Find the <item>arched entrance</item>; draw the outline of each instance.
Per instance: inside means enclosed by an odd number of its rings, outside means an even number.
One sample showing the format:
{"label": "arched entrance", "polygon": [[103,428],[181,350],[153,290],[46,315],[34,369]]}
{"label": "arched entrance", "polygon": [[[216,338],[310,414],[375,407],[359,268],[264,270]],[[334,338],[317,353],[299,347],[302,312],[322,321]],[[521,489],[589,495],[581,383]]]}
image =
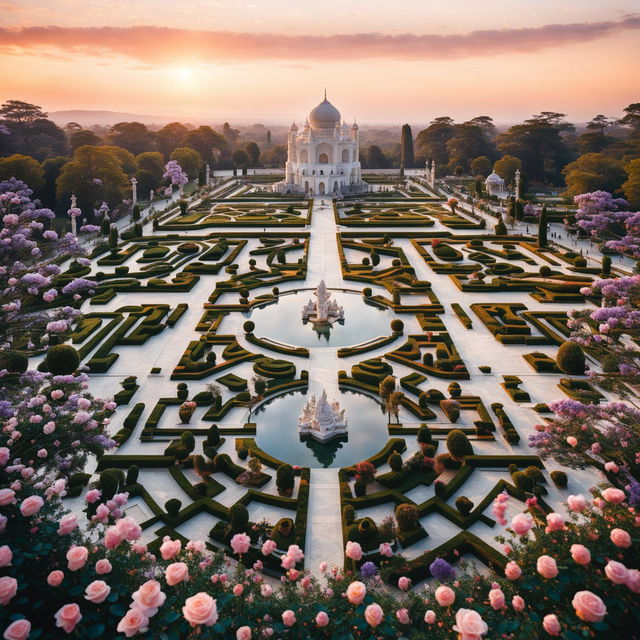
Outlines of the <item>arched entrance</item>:
{"label": "arched entrance", "polygon": [[318,192],[320,195],[324,195],[325,193],[325,184],[324,182],[320,182],[318,186]]}
{"label": "arched entrance", "polygon": [[309,182],[307,181],[305,181],[304,185],[305,193],[308,193],[309,191]]}
{"label": "arched entrance", "polygon": [[319,156],[319,163],[322,164],[327,164],[328,162],[328,155],[325,153],[321,153]]}
{"label": "arched entrance", "polygon": [[337,193],[339,189],[337,180],[336,182],[335,180],[333,191]]}

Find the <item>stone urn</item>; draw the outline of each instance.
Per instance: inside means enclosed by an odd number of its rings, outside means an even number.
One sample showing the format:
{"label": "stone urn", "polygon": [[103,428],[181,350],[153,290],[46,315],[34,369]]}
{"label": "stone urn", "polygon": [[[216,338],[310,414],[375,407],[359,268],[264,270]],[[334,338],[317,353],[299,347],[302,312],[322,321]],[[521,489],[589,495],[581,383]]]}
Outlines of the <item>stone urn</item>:
{"label": "stone urn", "polygon": [[179,416],[182,424],[188,424],[195,410],[196,406],[196,402],[183,402],[179,408]]}

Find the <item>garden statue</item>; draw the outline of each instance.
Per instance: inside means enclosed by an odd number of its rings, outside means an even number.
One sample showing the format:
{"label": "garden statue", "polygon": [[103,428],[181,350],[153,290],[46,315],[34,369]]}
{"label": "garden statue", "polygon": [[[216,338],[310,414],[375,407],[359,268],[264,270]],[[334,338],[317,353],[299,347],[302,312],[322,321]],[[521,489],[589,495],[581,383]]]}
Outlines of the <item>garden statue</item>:
{"label": "garden statue", "polygon": [[303,322],[311,321],[314,325],[321,324],[329,324],[335,321],[344,321],[344,312],[343,307],[339,306],[335,300],[331,300],[331,295],[328,291],[323,279],[316,289],[315,294],[317,299],[315,303],[310,299],[308,303],[303,307],[302,314]]}
{"label": "garden statue", "polygon": [[345,410],[340,408],[339,403],[335,400],[329,404],[325,389],[318,399],[314,393],[305,404],[298,419],[300,436],[309,436],[321,442],[325,442],[334,438],[347,435],[347,420],[344,415]]}

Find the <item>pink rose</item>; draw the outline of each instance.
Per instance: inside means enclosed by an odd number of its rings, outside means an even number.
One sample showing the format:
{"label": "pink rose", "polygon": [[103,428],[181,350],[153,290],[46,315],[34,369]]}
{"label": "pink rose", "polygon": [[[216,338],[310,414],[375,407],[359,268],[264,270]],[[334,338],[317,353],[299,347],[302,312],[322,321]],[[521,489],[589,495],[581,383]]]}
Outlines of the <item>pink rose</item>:
{"label": "pink rose", "polygon": [[117,521],[115,525],[123,540],[133,541],[138,539],[141,535],[141,528],[132,517],[124,517]]}
{"label": "pink rose", "polygon": [[10,489],[6,488],[4,489],[0,489],[0,506],[5,506],[16,503],[15,492]]}
{"label": "pink rose", "polygon": [[95,566],[95,570],[98,575],[102,575],[110,573],[112,570],[112,566],[109,560],[104,558],[97,561]]}
{"label": "pink rose", "polygon": [[98,604],[103,602],[111,592],[111,587],[101,580],[95,580],[86,587],[85,594],[85,599],[93,603]]}
{"label": "pink rose", "polygon": [[68,563],[68,569],[71,571],[76,571],[82,568],[86,564],[88,557],[88,549],[83,546],[75,546],[70,548],[66,555]]}
{"label": "pink rose", "polygon": [[348,587],[346,592],[347,598],[351,604],[357,605],[362,603],[366,595],[366,587],[364,583],[357,581],[353,581]]}
{"label": "pink rose", "polygon": [[181,550],[181,540],[171,540],[167,537],[160,546],[160,550],[161,556],[163,560],[168,560],[173,558],[178,555]]}
{"label": "pink rose", "polygon": [[558,574],[558,570],[556,562],[553,558],[547,555],[541,555],[537,560],[536,568],[538,572],[544,577],[548,579],[555,578]]}
{"label": "pink rose", "polygon": [[633,593],[640,593],[640,571],[635,569],[630,569],[627,576],[626,585]]}
{"label": "pink rose", "polygon": [[398,581],[398,588],[402,591],[407,591],[411,586],[411,581],[408,577],[402,576],[401,576]]}
{"label": "pink rose", "polygon": [[0,547],[0,567],[10,566],[13,558],[13,554],[11,549],[8,545],[4,545]]}
{"label": "pink rose", "polygon": [[497,588],[492,588],[489,593],[489,600],[491,605],[494,610],[502,609],[505,605],[505,598],[504,593],[501,589]]}
{"label": "pink rose", "polygon": [[117,631],[124,634],[127,638],[132,637],[139,633],[143,633],[148,629],[149,619],[143,610],[138,608],[130,608],[125,615],[119,622],[117,627]]}
{"label": "pink rose", "polygon": [[75,514],[70,513],[64,515],[59,522],[58,535],[65,535],[70,533],[78,527],[78,520]]}
{"label": "pink rose", "polygon": [[265,583],[261,585],[261,595],[264,597],[268,597],[272,595],[273,591],[272,587],[269,584]]}
{"label": "pink rose", "polygon": [[62,582],[64,578],[64,573],[60,570],[54,570],[49,573],[47,578],[47,582],[50,586],[55,587],[59,586]]}
{"label": "pink rose", "polygon": [[400,623],[406,625],[410,624],[410,619],[408,611],[406,608],[403,608],[396,611],[396,617]]}
{"label": "pink rose", "polygon": [[346,545],[345,555],[349,558],[355,561],[361,560],[363,553],[362,548],[360,544],[356,542],[348,541]]}
{"label": "pink rose", "polygon": [[244,533],[239,533],[234,535],[230,542],[230,544],[235,554],[241,555],[247,553],[250,547],[251,541],[248,535]]}
{"label": "pink rose", "polygon": [[512,607],[513,607],[515,611],[519,612],[523,611],[525,607],[525,602],[524,600],[521,596],[517,595],[512,598]]}
{"label": "pink rose", "polygon": [[283,612],[282,616],[282,620],[285,625],[285,626],[289,627],[293,626],[296,622],[296,617],[293,611],[291,610],[287,610]]}
{"label": "pink rose", "polygon": [[616,463],[612,461],[607,461],[604,466],[605,470],[610,472],[613,473],[617,473],[619,472],[619,468],[617,464]]}
{"label": "pink rose", "polygon": [[602,600],[596,595],[589,591],[579,591],[574,596],[572,603],[578,617],[585,622],[600,622],[605,616],[607,612],[606,608]]}
{"label": "pink rose", "polygon": [[265,556],[271,555],[277,548],[277,544],[273,540],[269,539],[269,540],[265,541],[262,547],[262,554]]}
{"label": "pink rose", "polygon": [[605,567],[605,574],[609,580],[615,584],[625,584],[627,580],[628,576],[628,570],[625,565],[619,562],[615,561],[609,561]]}
{"label": "pink rose", "polygon": [[8,576],[0,577],[0,605],[6,605],[15,595],[17,591],[17,586],[18,584],[16,579],[12,577]]}
{"label": "pink rose", "polygon": [[194,627],[200,625],[211,626],[215,624],[218,618],[216,601],[207,594],[203,592],[199,592],[185,601],[185,605],[182,609],[183,615],[188,622]]}
{"label": "pink rose", "polygon": [[505,567],[505,576],[510,580],[516,580],[520,578],[522,574],[522,570],[517,563],[513,561],[509,561]]}
{"label": "pink rose", "polygon": [[523,536],[527,534],[533,526],[533,520],[532,516],[528,513],[520,513],[515,515],[512,519],[511,523],[511,527],[516,534],[516,535]]}
{"label": "pink rose", "polygon": [[293,558],[296,563],[300,562],[304,558],[304,554],[302,550],[301,550],[299,546],[294,544],[289,546],[286,554]]}
{"label": "pink rose", "polygon": [[570,549],[570,551],[572,558],[577,564],[584,565],[589,564],[591,560],[591,556],[590,552],[584,545],[578,544],[573,544]]}
{"label": "pink rose", "polygon": [[584,495],[579,494],[577,495],[571,495],[567,498],[567,502],[570,510],[574,512],[581,512],[585,510],[587,506],[587,501]]}
{"label": "pink rose", "polygon": [[31,631],[31,623],[25,619],[21,619],[13,622],[5,629],[3,636],[4,640],[27,640],[28,637]]}
{"label": "pink rose", "polygon": [[327,613],[323,611],[320,611],[317,615],[315,619],[316,624],[320,627],[326,627],[329,623],[329,617]]}
{"label": "pink rose", "polygon": [[566,442],[572,447],[573,447],[577,446],[578,442],[578,441],[574,436],[570,436],[566,438]]}
{"label": "pink rose", "polygon": [[323,573],[325,573],[327,571],[328,567],[328,563],[323,561],[319,565],[319,570]]}
{"label": "pink rose", "polygon": [[630,535],[627,531],[619,528],[613,528],[610,533],[610,538],[614,545],[620,548],[627,548],[631,546],[632,542]]}
{"label": "pink rose", "polygon": [[481,617],[476,611],[462,608],[456,612],[456,624],[452,629],[460,634],[460,640],[481,640],[481,636],[487,633],[488,627]]}
{"label": "pink rose", "polygon": [[101,491],[97,489],[90,489],[86,494],[85,499],[88,504],[90,504],[94,503],[100,499],[101,495]]}
{"label": "pink rose", "polygon": [[251,640],[252,634],[250,627],[246,626],[243,626],[237,629],[236,636],[236,640]]}
{"label": "pink rose", "polygon": [[55,614],[56,626],[61,627],[66,633],[71,633],[82,618],[79,606],[75,603],[67,604],[61,607]]}
{"label": "pink rose", "polygon": [[382,556],[387,557],[392,557],[393,555],[393,551],[391,546],[389,542],[385,542],[379,545],[379,552]]}
{"label": "pink rose", "polygon": [[382,621],[384,618],[384,614],[382,609],[379,604],[374,603],[367,606],[364,614],[366,622],[373,628],[377,627]]}
{"label": "pink rose", "polygon": [[433,624],[434,623],[436,619],[436,615],[434,611],[432,610],[427,610],[425,614],[424,619],[425,623],[429,624]]}
{"label": "pink rose", "polygon": [[544,617],[543,622],[543,628],[549,635],[554,636],[559,636],[561,628],[558,618],[555,614],[549,614]]}
{"label": "pink rose", "polygon": [[546,518],[547,524],[550,531],[562,530],[565,524],[564,519],[560,514],[554,512],[547,514]]}
{"label": "pink rose", "polygon": [[164,604],[167,595],[161,591],[161,584],[156,580],[149,580],[140,586],[137,591],[132,594],[133,603],[131,607],[141,609],[149,618],[157,613],[158,608]]}
{"label": "pink rose", "polygon": [[625,500],[626,496],[623,490],[615,488],[611,488],[604,489],[601,493],[602,497],[608,502],[615,504],[620,504]]}
{"label": "pink rose", "polygon": [[286,570],[292,570],[295,565],[295,559],[288,555],[286,555],[281,558],[281,566]]}
{"label": "pink rose", "polygon": [[43,505],[45,501],[39,495],[33,495],[28,497],[23,500],[20,506],[20,511],[24,517],[29,517],[34,515],[38,513]]}
{"label": "pink rose", "polygon": [[56,389],[51,392],[51,395],[52,399],[56,400],[61,398],[64,396],[64,392],[62,390]]}
{"label": "pink rose", "polygon": [[5,447],[0,447],[0,466],[5,466],[9,460],[10,456],[10,452],[9,448]]}
{"label": "pink rose", "polygon": [[182,562],[176,562],[167,566],[165,572],[165,577],[168,585],[173,586],[189,579],[188,566]]}
{"label": "pink rose", "polygon": [[115,526],[111,526],[106,529],[104,537],[104,543],[106,548],[111,550],[117,548],[123,540],[122,534],[119,529]]}
{"label": "pink rose", "polygon": [[455,600],[455,592],[449,587],[445,585],[440,585],[435,592],[435,596],[438,603],[442,606],[448,606],[452,605]]}
{"label": "pink rose", "polygon": [[244,588],[242,584],[235,584],[232,590],[234,596],[239,596],[243,594]]}

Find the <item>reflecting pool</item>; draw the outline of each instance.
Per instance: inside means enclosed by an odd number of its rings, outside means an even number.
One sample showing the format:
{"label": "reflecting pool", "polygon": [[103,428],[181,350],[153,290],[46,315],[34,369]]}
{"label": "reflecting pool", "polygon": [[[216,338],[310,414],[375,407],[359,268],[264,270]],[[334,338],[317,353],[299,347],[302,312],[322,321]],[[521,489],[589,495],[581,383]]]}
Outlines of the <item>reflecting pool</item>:
{"label": "reflecting pool", "polygon": [[344,308],[344,321],[316,326],[311,322],[303,323],[301,313],[304,306],[310,299],[315,302],[314,290],[297,291],[291,294],[281,294],[277,302],[253,311],[249,317],[256,325],[254,335],[263,338],[270,338],[282,343],[310,348],[331,346],[338,347],[360,344],[381,336],[390,335],[390,322],[396,317],[392,311],[364,301],[360,294],[330,289],[333,299]]}
{"label": "reflecting pool", "polygon": [[258,408],[251,418],[257,425],[256,442],[261,449],[282,461],[293,465],[306,466],[314,468],[327,467],[337,468],[352,465],[377,453],[387,443],[388,435],[386,415],[376,401],[364,395],[345,391],[333,395],[328,393],[330,402],[335,398],[345,410],[345,415],[348,421],[348,434],[346,438],[332,440],[326,443],[321,443],[308,437],[302,440],[298,433],[298,417],[308,396],[300,392],[280,396]]}

